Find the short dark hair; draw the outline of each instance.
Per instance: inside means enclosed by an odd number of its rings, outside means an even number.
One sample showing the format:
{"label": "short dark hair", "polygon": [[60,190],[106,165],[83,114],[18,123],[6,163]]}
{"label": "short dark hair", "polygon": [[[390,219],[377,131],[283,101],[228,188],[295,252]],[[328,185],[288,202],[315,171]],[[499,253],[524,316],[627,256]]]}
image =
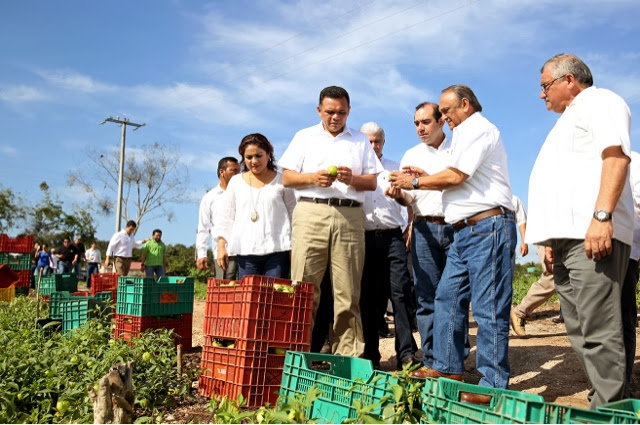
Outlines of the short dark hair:
{"label": "short dark hair", "polygon": [[238,163],[237,159],[233,157],[228,156],[223,158],[219,160],[217,170],[217,174],[219,178],[220,176],[220,172],[224,170],[228,167],[228,163],[230,162],[234,163]]}
{"label": "short dark hair", "polygon": [[158,233],[162,234],[162,231],[159,229],[154,229],[152,233],[152,235]]}
{"label": "short dark hair", "polygon": [[461,84],[457,84],[448,87],[442,90],[442,94],[448,91],[454,92],[460,102],[464,98],[468,99],[470,103],[473,107],[475,111],[480,112],[482,111],[482,107],[479,102],[476,96],[470,87]]}
{"label": "short dark hair", "polygon": [[137,226],[136,222],[134,220],[131,220],[127,221],[125,228],[126,227],[131,227],[136,228]]}
{"label": "short dark hair", "polygon": [[348,92],[344,88],[336,86],[330,86],[325,88],[320,92],[319,99],[319,105],[321,105],[324,98],[337,99],[346,98],[348,106],[350,106],[350,100]]}
{"label": "short dark hair", "polygon": [[243,138],[238,148],[241,159],[240,163],[242,171],[247,171],[246,165],[244,161],[244,153],[248,145],[255,145],[262,149],[266,152],[269,157],[267,168],[276,172],[277,168],[275,164],[274,150],[272,145],[267,138],[263,135],[259,133],[255,133],[247,135]]}
{"label": "short dark hair", "polygon": [[420,109],[424,108],[428,106],[431,106],[433,110],[433,116],[436,121],[439,121],[442,116],[442,114],[439,109],[439,105],[431,102],[426,101],[417,105],[415,109],[416,112]]}
{"label": "short dark hair", "polygon": [[63,240],[63,243],[65,241],[69,241],[70,243],[70,238],[69,237],[65,237]]}

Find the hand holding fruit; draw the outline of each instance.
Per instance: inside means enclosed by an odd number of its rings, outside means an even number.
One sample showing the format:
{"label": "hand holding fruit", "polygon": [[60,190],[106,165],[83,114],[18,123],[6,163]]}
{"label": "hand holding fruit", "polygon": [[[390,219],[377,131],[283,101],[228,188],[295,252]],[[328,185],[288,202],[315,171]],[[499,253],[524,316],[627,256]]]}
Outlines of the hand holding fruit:
{"label": "hand holding fruit", "polygon": [[350,185],[353,179],[353,175],[352,170],[348,167],[344,166],[341,166],[337,167],[337,180],[347,185]]}
{"label": "hand holding fruit", "polygon": [[[312,184],[319,187],[330,187],[336,179],[336,177],[331,175],[331,173],[327,170],[320,170],[312,175]],[[336,174],[337,176],[337,171]]]}

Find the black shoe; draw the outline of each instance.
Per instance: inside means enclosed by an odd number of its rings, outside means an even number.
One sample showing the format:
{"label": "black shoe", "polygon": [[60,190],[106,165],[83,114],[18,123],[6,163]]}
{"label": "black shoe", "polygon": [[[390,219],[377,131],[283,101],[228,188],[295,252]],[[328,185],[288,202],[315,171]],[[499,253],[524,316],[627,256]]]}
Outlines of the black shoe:
{"label": "black shoe", "polygon": [[381,338],[394,338],[396,333],[390,330],[378,330],[378,333]]}

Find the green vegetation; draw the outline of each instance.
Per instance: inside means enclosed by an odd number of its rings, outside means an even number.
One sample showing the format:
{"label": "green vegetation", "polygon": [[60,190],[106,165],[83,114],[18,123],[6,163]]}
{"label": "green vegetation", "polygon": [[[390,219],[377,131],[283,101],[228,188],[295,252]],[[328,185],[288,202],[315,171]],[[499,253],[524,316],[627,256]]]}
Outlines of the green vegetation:
{"label": "green vegetation", "polygon": [[[128,341],[120,339],[110,340],[111,327],[97,320],[90,320],[83,326],[69,333],[51,332],[54,322],[40,329],[36,329],[36,306],[34,300],[24,297],[18,297],[10,303],[0,302],[0,344],[3,348],[0,354],[0,423],[67,423],[72,422],[93,423],[92,405],[88,393],[114,364],[134,360],[133,381],[136,406],[157,417],[161,408],[174,405],[187,395],[191,388],[192,376],[177,374],[176,355],[170,331],[143,334],[141,338]],[[46,305],[41,308],[40,317],[47,317]],[[143,421],[149,417],[138,418]]]}
{"label": "green vegetation", "polygon": [[[542,273],[542,265],[538,263],[531,262],[523,264],[516,264],[513,282],[513,297],[512,304],[517,305],[522,300],[533,283],[539,279]],[[547,301],[548,304],[559,301],[556,294]],[[531,272],[526,271],[531,267],[535,267],[535,271]]]}

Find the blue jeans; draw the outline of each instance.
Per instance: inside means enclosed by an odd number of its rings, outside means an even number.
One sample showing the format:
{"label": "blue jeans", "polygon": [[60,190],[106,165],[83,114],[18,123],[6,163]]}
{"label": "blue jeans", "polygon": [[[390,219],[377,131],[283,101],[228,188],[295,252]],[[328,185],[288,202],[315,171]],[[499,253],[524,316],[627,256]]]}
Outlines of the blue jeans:
{"label": "blue jeans", "polygon": [[434,314],[435,308],[434,304],[437,287],[446,264],[447,254],[455,236],[451,225],[420,221],[414,221],[411,242],[411,250],[417,306],[416,311],[418,327],[421,338],[424,365],[431,368],[433,364],[433,333],[435,316]]}
{"label": "blue jeans", "polygon": [[290,276],[290,251],[285,251],[264,255],[237,255],[238,271],[238,279],[241,280],[244,275],[260,275],[288,279]]}
{"label": "blue jeans", "polygon": [[435,305],[438,316],[434,328],[434,369],[447,374],[462,374],[464,370],[464,339],[467,334],[466,317],[471,303],[474,318],[478,326],[476,345],[476,367],[482,376],[479,385],[498,388],[507,388],[510,372],[508,357],[509,320],[512,298],[512,283],[515,261],[515,251],[517,238],[515,220],[512,212],[487,218],[455,232],[454,241],[450,248],[445,269],[436,292]]}
{"label": "blue jeans", "polygon": [[66,262],[59,259],[58,264],[58,268],[57,273],[59,274],[68,273],[72,273],[74,269],[74,266],[71,261]]}
{"label": "blue jeans", "polygon": [[378,308],[380,296],[384,298],[386,307],[386,298],[390,297],[394,313],[396,359],[399,364],[404,360],[411,359],[417,350],[417,346],[413,338],[409,313],[411,290],[411,285],[404,240],[402,236],[402,229],[398,228],[379,231],[365,231],[365,258],[361,288],[360,307],[362,320],[365,345],[363,357],[372,361],[375,366],[380,364],[378,324],[377,318],[381,313]]}
{"label": "blue jeans", "polygon": [[99,272],[99,263],[93,262],[87,262],[86,273],[86,282],[87,288],[91,288],[91,275]]}
{"label": "blue jeans", "polygon": [[41,268],[42,270],[42,276],[45,276],[49,274],[50,272],[50,268],[48,265],[44,265],[44,266],[37,265],[33,274],[37,280],[40,273]]}
{"label": "blue jeans", "polygon": [[145,266],[145,274],[147,278],[153,278],[156,276],[158,277],[165,276],[165,271],[164,266]]}

